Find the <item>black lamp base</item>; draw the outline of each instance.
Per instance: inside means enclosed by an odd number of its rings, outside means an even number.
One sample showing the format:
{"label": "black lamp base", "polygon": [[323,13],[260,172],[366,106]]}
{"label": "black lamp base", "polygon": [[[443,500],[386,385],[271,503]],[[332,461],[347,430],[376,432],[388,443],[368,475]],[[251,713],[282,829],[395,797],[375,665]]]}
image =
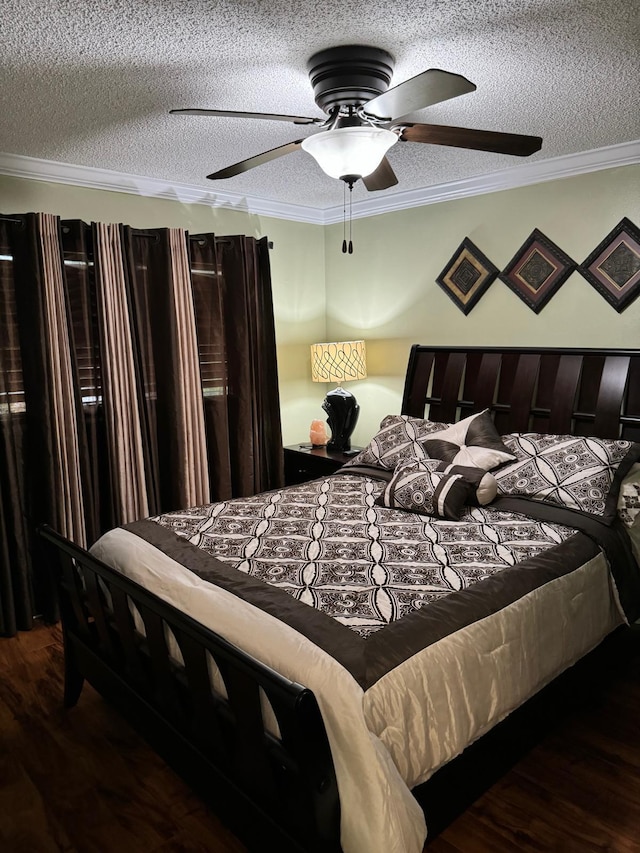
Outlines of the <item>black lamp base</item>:
{"label": "black lamp base", "polygon": [[328,450],[343,452],[351,450],[351,435],[357,423],[360,409],[355,397],[350,392],[340,386],[327,394],[321,406],[328,415],[327,421],[331,431],[331,438],[327,445]]}

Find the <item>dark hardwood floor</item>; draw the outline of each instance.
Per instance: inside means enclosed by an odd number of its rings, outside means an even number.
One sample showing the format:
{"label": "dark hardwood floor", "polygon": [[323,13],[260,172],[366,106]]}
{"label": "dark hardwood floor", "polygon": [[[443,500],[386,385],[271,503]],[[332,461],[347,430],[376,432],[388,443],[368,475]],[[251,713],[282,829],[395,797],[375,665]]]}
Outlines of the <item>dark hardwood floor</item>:
{"label": "dark hardwood floor", "polygon": [[[0,850],[9,853],[156,853],[174,851],[211,851],[215,853],[243,853],[244,847],[145,743],[88,685],[77,707],[70,711],[62,710],[62,648],[59,628],[40,626],[13,639],[0,639]],[[532,704],[516,723],[531,734],[517,743],[508,727],[475,755],[476,770],[471,773],[462,763],[445,782],[441,801],[450,800],[447,787],[472,799],[475,795],[464,782],[477,774],[477,766],[489,767],[497,781],[427,845],[426,853],[513,853],[517,851],[553,851],[557,853],[590,853],[594,851],[640,853],[640,626],[612,637],[563,687],[560,695],[551,694]],[[427,792],[439,815],[437,793]],[[519,752],[522,757],[508,770],[508,765]]]}

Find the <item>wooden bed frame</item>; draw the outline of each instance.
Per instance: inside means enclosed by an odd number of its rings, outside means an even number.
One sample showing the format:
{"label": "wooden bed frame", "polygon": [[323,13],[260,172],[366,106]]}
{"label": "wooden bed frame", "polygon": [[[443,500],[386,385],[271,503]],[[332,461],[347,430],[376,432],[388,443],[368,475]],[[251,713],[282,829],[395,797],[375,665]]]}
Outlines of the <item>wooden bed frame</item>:
{"label": "wooden bed frame", "polygon": [[640,440],[640,350],[541,348],[449,348],[414,345],[411,350],[402,405],[402,414],[425,417],[425,405],[431,421],[453,422],[488,407],[492,411],[496,427],[501,434],[527,431],[554,434],[589,435],[606,438],[622,437],[634,441]]}
{"label": "wooden bed frame", "polygon": [[[182,774],[249,848],[263,848],[268,840],[279,851],[339,852],[340,848],[340,806],[332,758],[320,711],[311,691],[286,679],[46,527],[39,531],[49,545],[52,567],[59,579],[65,658],[65,707],[71,707],[77,703],[85,679],[119,708],[172,767]],[[411,350],[401,413],[450,423],[484,408],[491,408],[499,432],[569,433],[640,440],[640,350],[619,350],[443,348],[415,345]],[[261,698],[267,697],[278,723],[281,738],[274,737],[264,724]],[[211,690],[209,657],[215,661],[226,686],[227,698]],[[171,658],[167,641],[169,630],[180,645],[184,665]],[[144,621],[144,635],[135,627],[129,606],[133,603]]]}

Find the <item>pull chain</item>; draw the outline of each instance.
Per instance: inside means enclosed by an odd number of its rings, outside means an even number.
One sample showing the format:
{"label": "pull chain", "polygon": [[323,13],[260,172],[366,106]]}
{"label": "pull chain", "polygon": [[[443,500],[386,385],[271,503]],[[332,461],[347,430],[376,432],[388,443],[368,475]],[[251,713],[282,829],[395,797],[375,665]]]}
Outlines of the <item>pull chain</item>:
{"label": "pull chain", "polygon": [[346,230],[346,181],[343,185],[343,232],[342,253],[347,253]]}
{"label": "pull chain", "polygon": [[[346,175],[341,178],[343,182],[343,233],[342,252],[345,253],[353,254],[352,229],[352,196],[354,183],[359,179],[359,175]],[[346,186],[349,185],[349,239],[347,244],[346,233],[346,221],[347,217],[346,208]]]}
{"label": "pull chain", "polygon": [[353,253],[352,233],[352,200],[353,184],[350,185],[349,202],[349,234],[348,253],[351,254]]}

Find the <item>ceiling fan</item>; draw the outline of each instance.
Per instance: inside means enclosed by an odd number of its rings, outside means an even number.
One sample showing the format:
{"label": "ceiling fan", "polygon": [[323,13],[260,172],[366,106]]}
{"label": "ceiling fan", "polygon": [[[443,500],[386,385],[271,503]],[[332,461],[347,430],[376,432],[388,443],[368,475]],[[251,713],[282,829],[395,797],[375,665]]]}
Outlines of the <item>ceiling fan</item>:
{"label": "ceiling fan", "polygon": [[344,180],[351,188],[360,177],[369,191],[382,190],[398,184],[398,180],[385,154],[397,141],[436,144],[526,157],[541,149],[541,137],[412,122],[409,117],[412,112],[475,90],[476,86],[463,76],[437,69],[429,69],[391,88],[394,60],[389,53],[379,48],[355,45],[335,47],[318,52],[309,59],[307,66],[316,104],[327,114],[327,118],[209,109],[173,109],[170,113],[284,121],[299,125],[312,125],[320,127],[320,132],[285,144],[241,161],[206,176],[212,180],[230,178],[302,148],[313,156],[328,175]]}

